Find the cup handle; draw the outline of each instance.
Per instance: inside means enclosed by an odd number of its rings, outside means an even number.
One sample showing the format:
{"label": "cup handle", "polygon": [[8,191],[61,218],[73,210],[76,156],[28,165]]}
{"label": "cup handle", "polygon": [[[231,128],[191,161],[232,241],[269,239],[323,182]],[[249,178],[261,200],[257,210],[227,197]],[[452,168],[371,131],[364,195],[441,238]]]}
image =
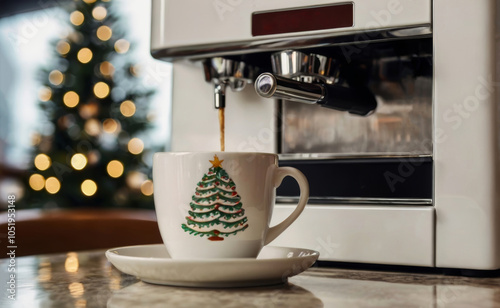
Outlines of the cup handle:
{"label": "cup handle", "polygon": [[273,178],[274,186],[278,187],[286,176],[290,176],[296,180],[299,186],[300,190],[300,196],[299,201],[294,211],[283,221],[277,225],[269,229],[263,245],[267,245],[277,237],[293,223],[303,211],[307,203],[309,196],[309,187],[308,182],[304,174],[297,169],[292,167],[277,167],[274,174]]}

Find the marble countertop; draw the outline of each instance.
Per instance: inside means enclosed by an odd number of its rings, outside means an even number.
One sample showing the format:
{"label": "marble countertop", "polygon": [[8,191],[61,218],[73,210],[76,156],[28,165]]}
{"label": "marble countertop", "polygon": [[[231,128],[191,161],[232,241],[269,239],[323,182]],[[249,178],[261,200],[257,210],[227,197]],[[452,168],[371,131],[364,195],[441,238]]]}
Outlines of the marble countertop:
{"label": "marble countertop", "polygon": [[86,252],[24,257],[16,258],[16,300],[8,299],[9,259],[0,259],[0,307],[118,307],[122,308],[133,307],[288,307],[441,307],[500,307],[500,278],[480,278],[380,271],[352,270],[318,267],[314,267],[301,274],[289,279],[288,283],[275,286],[227,289],[208,289],[160,286],[145,283],[132,276],[123,274],[111,265],[106,259],[103,251]]}

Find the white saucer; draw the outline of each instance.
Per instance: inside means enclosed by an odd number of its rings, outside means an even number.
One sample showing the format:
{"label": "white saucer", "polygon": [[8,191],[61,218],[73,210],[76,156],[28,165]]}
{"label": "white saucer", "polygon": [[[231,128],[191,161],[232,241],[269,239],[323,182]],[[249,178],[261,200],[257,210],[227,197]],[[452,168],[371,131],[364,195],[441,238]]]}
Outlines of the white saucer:
{"label": "white saucer", "polygon": [[165,285],[199,287],[242,287],[278,284],[286,282],[287,278],[299,274],[312,266],[319,256],[319,252],[312,250],[296,248],[275,247],[265,246],[257,258],[242,258],[191,260],[175,260],[171,258],[163,244],[152,245],[130,246],[111,249],[106,252],[106,257],[117,269],[127,274],[133,275],[146,282]]}

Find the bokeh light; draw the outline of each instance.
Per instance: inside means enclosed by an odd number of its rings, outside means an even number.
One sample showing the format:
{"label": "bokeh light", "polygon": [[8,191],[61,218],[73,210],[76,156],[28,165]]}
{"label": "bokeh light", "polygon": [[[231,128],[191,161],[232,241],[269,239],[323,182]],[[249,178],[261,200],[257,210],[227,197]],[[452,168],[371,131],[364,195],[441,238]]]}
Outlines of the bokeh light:
{"label": "bokeh light", "polygon": [[142,187],[141,186],[147,179],[146,175],[144,173],[137,171],[132,171],[128,173],[126,178],[126,182],[129,187],[133,189],[138,190]]}
{"label": "bokeh light", "polygon": [[103,41],[106,41],[110,39],[112,35],[112,29],[109,27],[105,25],[101,26],[97,29],[96,34],[99,39]]}
{"label": "bokeh light", "polygon": [[79,11],[75,11],[70,14],[70,21],[73,25],[77,26],[81,25],[84,21],[84,14]]}
{"label": "bokeh light", "polygon": [[126,100],[122,102],[120,106],[120,111],[124,117],[130,117],[134,115],[136,111],[136,107],[134,103],[130,100]]}
{"label": "bokeh light", "polygon": [[107,171],[110,177],[117,178],[119,177],[123,174],[124,168],[123,164],[119,161],[117,160],[113,160],[109,162],[107,166]]}
{"label": "bokeh light", "polygon": [[87,159],[85,155],[81,153],[77,153],[73,155],[71,159],[71,166],[76,170],[82,170],[87,164]]}
{"label": "bokeh light", "polygon": [[100,152],[97,150],[93,150],[89,152],[87,156],[88,158],[88,163],[91,165],[93,165],[100,161],[101,156]]}
{"label": "bokeh light", "polygon": [[78,271],[79,265],[78,255],[74,252],[69,252],[68,254],[67,252],[67,257],[65,261],[65,268],[66,272],[70,273],[74,273]]}
{"label": "bokeh light", "polygon": [[70,45],[67,41],[63,40],[59,41],[56,47],[56,50],[62,55],[66,55],[70,50]]}
{"label": "bokeh light", "polygon": [[99,111],[99,107],[97,103],[93,102],[89,102],[91,103],[85,104],[80,106],[79,111],[80,116],[85,119],[88,119],[92,117],[97,115]]}
{"label": "bokeh light", "polygon": [[140,189],[141,189],[141,192],[146,196],[151,196],[153,193],[153,183],[151,180],[147,180],[143,182]]}
{"label": "bokeh light", "polygon": [[83,296],[84,292],[84,287],[82,283],[77,282],[73,282],[68,285],[68,288],[70,293],[73,298],[78,298]]}
{"label": "bokeh light", "polygon": [[103,129],[106,133],[110,133],[110,134],[118,132],[120,127],[119,128],[119,124],[116,120],[109,118],[103,122]]}
{"label": "bokeh light", "polygon": [[89,179],[88,179],[84,181],[83,182],[81,185],[81,190],[85,196],[91,196],[95,194],[97,190],[97,184],[93,181]]}
{"label": "bokeh light", "polygon": [[63,101],[66,106],[72,108],[78,105],[79,101],[79,96],[76,92],[72,91],[69,91],[65,93],[63,97]]}
{"label": "bokeh light", "polygon": [[86,121],[84,125],[84,129],[87,134],[91,136],[96,136],[100,134],[101,132],[101,126],[99,121],[95,119],[90,119]]}
{"label": "bokeh light", "polygon": [[51,161],[50,157],[45,154],[41,153],[36,156],[34,160],[34,164],[36,168],[42,171],[47,170],[51,165]]}
{"label": "bokeh light", "polygon": [[108,85],[104,82],[99,82],[95,84],[93,90],[96,97],[101,98],[101,99],[106,97],[109,95],[110,89]]}
{"label": "bokeh light", "polygon": [[92,15],[94,19],[99,20],[103,20],[107,15],[107,11],[105,7],[101,6],[96,6],[92,11]]}
{"label": "bokeh light", "polygon": [[132,65],[129,67],[129,71],[132,75],[136,76],[139,76],[140,74],[141,69],[139,65]]}
{"label": "bokeh light", "polygon": [[120,39],[115,42],[114,47],[116,52],[121,54],[125,53],[129,50],[130,46],[130,44],[127,40],[123,39]]}
{"label": "bokeh light", "polygon": [[60,190],[61,186],[60,181],[55,177],[49,177],[45,182],[45,189],[51,194],[55,194]]}
{"label": "bokeh light", "polygon": [[52,278],[52,269],[51,264],[49,261],[45,261],[42,259],[39,266],[38,275],[36,279],[40,282],[44,283],[45,282],[49,282]]}
{"label": "bokeh light", "polygon": [[38,96],[39,100],[43,102],[49,101],[51,99],[52,95],[52,90],[48,87],[42,87],[39,89]]}
{"label": "bokeh light", "polygon": [[142,140],[136,137],[134,138],[132,138],[128,143],[128,148],[129,152],[135,155],[141,154],[144,148],[144,144]]}
{"label": "bokeh light", "polygon": [[106,77],[111,77],[114,73],[115,70],[113,65],[109,62],[107,61],[105,61],[100,64],[99,69],[102,75]]}
{"label": "bokeh light", "polygon": [[43,176],[39,174],[34,174],[30,176],[29,180],[29,184],[32,189],[36,191],[38,191],[42,190],[45,186],[45,180]]}
{"label": "bokeh light", "polygon": [[63,130],[65,130],[69,128],[74,126],[75,122],[75,120],[74,115],[70,114],[66,114],[66,115],[60,117],[57,121],[57,126]]}
{"label": "bokeh light", "polygon": [[42,140],[42,137],[40,133],[36,132],[34,133],[33,134],[31,140],[31,144],[32,146],[36,146],[40,144]]}
{"label": "bokeh light", "polygon": [[61,84],[62,83],[64,79],[64,75],[58,70],[54,70],[49,73],[49,82],[56,86]]}
{"label": "bokeh light", "polygon": [[78,51],[77,56],[78,60],[82,63],[85,64],[91,61],[93,55],[92,51],[88,48],[84,47]]}

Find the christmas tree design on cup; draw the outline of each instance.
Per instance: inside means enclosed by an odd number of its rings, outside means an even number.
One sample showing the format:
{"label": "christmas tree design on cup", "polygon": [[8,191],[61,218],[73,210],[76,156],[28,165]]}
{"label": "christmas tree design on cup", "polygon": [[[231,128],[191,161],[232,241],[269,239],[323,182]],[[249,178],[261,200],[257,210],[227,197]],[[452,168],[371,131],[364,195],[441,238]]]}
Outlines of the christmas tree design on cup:
{"label": "christmas tree design on cup", "polygon": [[191,235],[204,237],[208,235],[208,240],[213,241],[221,241],[230,235],[234,235],[245,230],[248,226],[241,198],[236,191],[236,185],[221,165],[224,160],[219,160],[218,155],[214,155],[214,160],[209,160],[212,165],[207,172],[198,183],[190,205],[191,209],[186,219],[186,223],[182,224],[182,228]]}

